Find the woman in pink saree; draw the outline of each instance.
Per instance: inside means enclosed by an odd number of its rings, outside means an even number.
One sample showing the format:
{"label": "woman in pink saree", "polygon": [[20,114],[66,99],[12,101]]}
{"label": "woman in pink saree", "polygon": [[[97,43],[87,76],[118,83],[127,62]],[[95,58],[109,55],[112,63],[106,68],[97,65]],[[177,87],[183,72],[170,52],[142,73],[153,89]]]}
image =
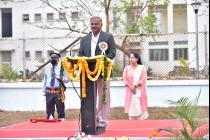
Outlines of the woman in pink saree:
{"label": "woman in pink saree", "polygon": [[125,101],[125,113],[128,113],[129,117],[129,120],[143,120],[148,118],[149,114],[148,115],[147,104],[147,83],[146,85],[147,79],[147,72],[145,66],[142,64],[140,56],[136,53],[131,53],[130,56],[130,65],[129,65],[124,68],[123,75],[123,79],[125,83],[126,88]]}

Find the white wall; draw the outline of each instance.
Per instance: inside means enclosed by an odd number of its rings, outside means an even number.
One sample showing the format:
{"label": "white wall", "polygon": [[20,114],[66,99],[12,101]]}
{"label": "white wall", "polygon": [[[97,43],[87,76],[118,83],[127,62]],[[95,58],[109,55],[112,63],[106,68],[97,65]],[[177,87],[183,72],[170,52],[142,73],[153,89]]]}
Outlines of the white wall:
{"label": "white wall", "polygon": [[[148,107],[168,107],[169,105],[163,102],[167,100],[173,100],[175,101],[182,97],[188,97],[193,100],[198,94],[201,88],[201,96],[199,101],[199,105],[204,106],[209,106],[209,87],[208,80],[179,80],[175,80],[171,81],[169,80],[163,81],[165,80],[159,80],[161,81],[156,80],[150,81],[149,79],[148,84]],[[4,110],[13,111],[30,111],[45,110],[45,97],[42,91],[42,83],[0,83],[0,109]],[[125,89],[123,81],[111,81],[111,107],[123,107],[125,98]],[[80,101],[76,93],[73,89],[71,84],[69,82],[67,85],[66,100],[65,104],[67,109],[70,108],[74,108],[79,109],[80,105]],[[79,84],[78,82],[74,83],[78,93],[80,93]]]}
{"label": "white wall", "polygon": [[[206,7],[205,6],[201,6],[199,9],[198,14],[198,31],[201,32],[205,31],[204,28],[204,26],[207,26],[207,31],[209,31],[209,11],[205,11]],[[195,14],[193,9],[191,5],[190,4],[192,3],[188,3],[187,8],[188,6],[187,10],[188,26],[188,32],[195,32],[196,30],[195,25],[196,27],[195,20]]]}

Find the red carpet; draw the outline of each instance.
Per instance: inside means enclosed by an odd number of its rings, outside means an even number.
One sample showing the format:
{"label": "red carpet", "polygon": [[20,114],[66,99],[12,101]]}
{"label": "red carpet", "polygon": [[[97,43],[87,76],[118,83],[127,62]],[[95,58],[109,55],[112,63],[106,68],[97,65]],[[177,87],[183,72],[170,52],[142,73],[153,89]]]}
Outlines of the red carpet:
{"label": "red carpet", "polygon": [[[79,126],[77,121],[66,121],[68,120],[61,122],[43,122],[31,123],[30,121],[6,127],[0,128],[0,138],[40,138],[67,137],[72,136],[76,133],[79,132]],[[176,129],[181,127],[181,123],[179,121],[175,120],[141,120],[137,121],[121,120],[110,120],[105,133],[100,135],[94,135],[91,137],[120,137],[124,136],[129,137],[147,137],[158,128],[164,128],[168,127]],[[162,132],[158,134],[158,137],[168,137],[171,135],[170,134],[166,132]]]}

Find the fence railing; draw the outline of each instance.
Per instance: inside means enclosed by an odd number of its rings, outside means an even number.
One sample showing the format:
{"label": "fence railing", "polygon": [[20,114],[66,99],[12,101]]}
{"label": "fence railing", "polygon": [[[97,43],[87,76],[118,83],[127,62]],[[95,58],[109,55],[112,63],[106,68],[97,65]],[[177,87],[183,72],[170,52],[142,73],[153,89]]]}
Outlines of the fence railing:
{"label": "fence railing", "polygon": [[[185,33],[163,34],[118,35],[114,36],[116,43],[120,44],[125,37],[127,37],[127,42],[126,49],[133,50],[139,53],[141,57],[143,64],[147,67],[148,73],[148,77],[161,78],[167,78],[172,79],[177,77],[186,78],[186,77],[195,78],[197,73],[199,73],[201,79],[205,79],[209,78],[209,32],[199,32],[198,41],[199,47],[199,58],[196,58],[196,42],[196,37],[195,33]],[[34,78],[37,80],[41,80],[45,69],[48,65],[45,67],[39,69],[42,65],[46,63],[49,59],[49,53],[54,52],[59,52],[61,51],[75,40],[77,37],[73,38],[42,38],[8,39],[0,39],[0,79],[4,78],[4,74],[1,69],[4,68],[5,64],[9,65],[8,73],[15,71],[18,75],[18,78],[22,79],[24,73],[27,79],[32,77],[28,76],[34,72]],[[118,71],[122,73],[125,66],[129,64],[129,58],[123,54],[120,50],[117,50],[117,54],[115,60],[115,65],[118,65]],[[62,52],[62,57],[70,55],[73,56],[77,54],[77,50],[79,46],[79,41],[73,45],[73,47],[65,50],[65,52]],[[184,58],[186,65],[184,65],[180,62],[180,58]],[[199,70],[196,69],[196,61],[199,61]]]}

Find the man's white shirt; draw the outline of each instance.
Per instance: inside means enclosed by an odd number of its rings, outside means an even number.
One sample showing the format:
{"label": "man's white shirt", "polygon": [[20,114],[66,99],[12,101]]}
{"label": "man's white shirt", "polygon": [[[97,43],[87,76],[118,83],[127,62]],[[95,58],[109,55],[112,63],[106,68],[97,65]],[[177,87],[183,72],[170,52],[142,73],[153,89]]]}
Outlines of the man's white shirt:
{"label": "man's white shirt", "polygon": [[94,57],[95,55],[96,46],[99,38],[100,33],[100,31],[96,37],[92,34],[94,33],[92,33],[91,46],[91,57]]}

